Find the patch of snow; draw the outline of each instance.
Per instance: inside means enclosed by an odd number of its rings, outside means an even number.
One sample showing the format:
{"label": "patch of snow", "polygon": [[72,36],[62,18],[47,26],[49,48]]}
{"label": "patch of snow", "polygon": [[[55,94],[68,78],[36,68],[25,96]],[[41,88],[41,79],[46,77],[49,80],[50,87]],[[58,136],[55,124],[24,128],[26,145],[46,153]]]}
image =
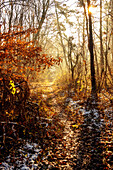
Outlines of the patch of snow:
{"label": "patch of snow", "polygon": [[[38,164],[35,164],[35,160],[37,160],[39,154],[42,149],[40,149],[42,148],[38,146],[40,145],[36,143],[32,143],[28,141],[27,141],[25,145],[20,147],[18,150],[18,155],[15,157],[14,158],[10,155],[6,157],[6,162],[2,162],[0,166],[0,169],[5,170],[13,170],[15,169],[14,165],[13,167],[11,162],[12,158],[14,160],[15,158],[15,163],[14,163],[16,166],[18,170],[20,169],[21,170],[27,170],[31,169],[33,170],[38,169]],[[28,163],[31,164],[31,168],[30,169],[27,165]]]}
{"label": "patch of snow", "polygon": [[37,170],[38,168],[38,164],[34,164],[33,166],[33,170]]}
{"label": "patch of snow", "polygon": [[73,101],[72,98],[66,98],[65,102],[68,103],[71,101]]}
{"label": "patch of snow", "polygon": [[42,150],[40,149],[34,149],[35,152],[38,153]]}
{"label": "patch of snow", "polygon": [[8,164],[10,162],[10,158],[9,157],[6,161]]}
{"label": "patch of snow", "polygon": [[4,162],[3,162],[0,167],[0,169],[5,170],[14,170],[14,166],[10,166],[8,163]]}
{"label": "patch of snow", "polygon": [[[3,162],[2,165],[3,168],[7,168],[8,169],[9,168],[9,164],[5,162]],[[1,168],[1,167],[0,166],[0,168]]]}
{"label": "patch of snow", "polygon": [[94,116],[97,118],[99,118],[99,113],[98,112],[94,112]]}
{"label": "patch of snow", "polygon": [[37,143],[33,143],[33,145],[35,148],[39,146],[38,145]]}
{"label": "patch of snow", "polygon": [[92,112],[90,111],[88,111],[84,110],[83,115],[87,116],[88,115]]}
{"label": "patch of snow", "polygon": [[20,148],[20,149],[17,150],[21,153],[25,153],[25,151]]}
{"label": "patch of snow", "polygon": [[47,128],[48,127],[48,123],[40,123],[42,126]]}
{"label": "patch of snow", "polygon": [[21,170],[30,170],[30,168],[25,165],[22,167],[21,166]]}
{"label": "patch of snow", "polygon": [[28,143],[26,143],[26,146],[25,144],[24,149],[32,150],[33,149],[33,145],[32,145]]}
{"label": "patch of snow", "polygon": [[30,159],[30,161],[33,161],[37,159],[38,155],[39,154],[35,155],[37,154],[33,154]]}

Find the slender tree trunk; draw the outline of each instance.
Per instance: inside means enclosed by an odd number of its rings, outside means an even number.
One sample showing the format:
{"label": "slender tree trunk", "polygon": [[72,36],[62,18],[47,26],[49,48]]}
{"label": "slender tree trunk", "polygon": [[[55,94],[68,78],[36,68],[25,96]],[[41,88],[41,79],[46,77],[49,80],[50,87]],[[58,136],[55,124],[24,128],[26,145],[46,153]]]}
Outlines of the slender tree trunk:
{"label": "slender tree trunk", "polygon": [[[0,33],[1,35],[1,30],[2,22],[1,9],[1,8],[0,9]],[[0,63],[2,61],[1,57],[0,59]],[[0,73],[1,75],[1,70],[2,70],[0,67]],[[0,1],[0,7],[1,7],[1,1],[1,0]],[[1,38],[0,41],[1,43]],[[2,67],[2,64],[1,65]]]}
{"label": "slender tree trunk", "polygon": [[88,19],[86,9],[85,3],[83,1],[82,3],[84,10],[84,15],[83,28],[83,59],[85,63],[85,75],[86,89],[87,92],[87,58],[85,58],[85,21],[86,23],[86,30],[88,39],[89,41],[89,36],[88,23]]}
{"label": "slender tree trunk", "polygon": [[9,33],[11,31],[11,27],[13,15],[13,5],[12,0],[11,0],[10,4],[11,2],[11,12],[9,22]]}
{"label": "slender tree trunk", "polygon": [[[45,0],[43,0],[42,4],[43,3],[43,11],[42,11],[42,15],[40,21],[39,21],[38,32],[35,34],[35,40],[38,38],[39,39],[39,36],[41,29],[46,17],[47,12],[50,4],[50,0],[48,0],[45,2]],[[39,16],[38,17],[39,17]],[[39,19],[39,18],[38,18]]]}
{"label": "slender tree trunk", "polygon": [[[98,58],[96,48],[94,45],[94,49],[95,59],[95,64],[96,66],[95,67],[97,71],[96,70],[97,79],[99,79],[99,70]],[[99,81],[101,80],[97,80]],[[101,82],[99,82],[99,83],[100,83]],[[100,89],[99,88],[99,90],[100,90]]]}
{"label": "slender tree trunk", "polygon": [[65,48],[62,37],[61,30],[59,22],[59,19],[57,10],[57,6],[55,4],[55,10],[57,21],[57,25],[59,33],[61,43],[64,55],[64,57],[67,67],[68,65],[68,63],[66,57],[66,52]]}
{"label": "slender tree trunk", "polygon": [[85,48],[85,16],[84,14],[83,25],[83,41],[82,45],[83,49],[82,53],[84,66],[85,82],[85,88],[87,92],[87,66],[86,61]]}
{"label": "slender tree trunk", "polygon": [[[112,16],[111,17],[112,17],[112,67],[113,67],[113,0],[112,0]],[[112,69],[113,69],[113,68]]]}
{"label": "slender tree trunk", "polygon": [[101,61],[100,59],[101,63],[101,77],[102,77],[104,70],[104,62],[103,49],[102,35],[102,0],[100,0],[100,53],[101,57],[100,55]]}
{"label": "slender tree trunk", "polygon": [[[92,26],[92,21],[91,12],[89,12],[89,10],[88,11],[89,21],[89,38],[88,42],[89,40],[88,44],[90,55],[90,63],[91,77],[91,94],[94,96],[96,96],[96,91],[97,93],[96,88],[96,83],[95,74],[94,59],[93,45],[93,41]],[[87,2],[88,8],[89,9],[90,5],[90,0],[87,0]]]}
{"label": "slender tree trunk", "polygon": [[[104,79],[105,83],[104,82],[105,86],[106,88],[107,86],[107,74],[108,60],[108,44],[109,46],[108,39],[108,23],[109,25],[108,16],[106,19],[106,37],[105,42],[106,40],[105,45],[105,49],[106,47],[105,54],[105,76],[104,77],[105,81]],[[108,14],[108,11],[107,12]]]}
{"label": "slender tree trunk", "polygon": [[[19,21],[20,27],[20,32],[22,30],[23,22],[23,5],[22,7],[20,17]],[[20,41],[21,39],[21,34],[20,36]],[[24,6],[24,2],[23,0],[23,4]]]}
{"label": "slender tree trunk", "polygon": [[72,82],[74,79],[74,68],[72,60],[72,48],[73,50],[72,43],[72,39],[74,38],[70,37],[69,36],[68,45],[68,57],[69,69],[71,72]]}
{"label": "slender tree trunk", "polygon": [[[0,33],[1,35],[1,30],[2,22],[1,9],[1,8],[0,9]],[[1,0],[0,1],[0,7],[1,7],[1,1]]]}

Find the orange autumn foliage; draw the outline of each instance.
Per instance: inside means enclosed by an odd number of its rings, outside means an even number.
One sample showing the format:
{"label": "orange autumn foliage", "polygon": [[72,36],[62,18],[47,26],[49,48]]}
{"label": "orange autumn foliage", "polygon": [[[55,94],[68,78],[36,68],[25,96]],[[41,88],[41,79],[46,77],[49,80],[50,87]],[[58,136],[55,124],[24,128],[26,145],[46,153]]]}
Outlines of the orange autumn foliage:
{"label": "orange autumn foliage", "polygon": [[22,74],[26,74],[26,72],[31,71],[36,71],[38,72],[42,70],[55,64],[59,64],[59,63],[61,59],[60,58],[54,59],[53,57],[46,55],[48,54],[43,54],[42,48],[40,47],[36,41],[30,41],[30,36],[32,36],[37,30],[35,29],[31,30],[33,29],[21,30],[21,28],[19,32],[17,28],[17,31],[12,31],[5,33],[1,33],[0,36],[0,69],[1,71],[5,70],[4,71],[12,73],[13,72],[20,72],[22,76]]}

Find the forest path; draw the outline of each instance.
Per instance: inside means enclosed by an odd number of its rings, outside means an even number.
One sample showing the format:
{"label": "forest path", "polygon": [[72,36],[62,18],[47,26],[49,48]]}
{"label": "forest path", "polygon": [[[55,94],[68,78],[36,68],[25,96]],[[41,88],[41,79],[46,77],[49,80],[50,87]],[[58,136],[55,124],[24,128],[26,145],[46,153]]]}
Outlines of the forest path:
{"label": "forest path", "polygon": [[[53,139],[50,147],[49,154],[45,160],[45,164],[46,163],[50,166],[47,168],[52,169],[52,168],[61,169],[70,169],[68,170],[74,169],[75,163],[77,159],[77,153],[78,141],[77,143],[79,131],[77,128],[75,133],[73,130],[72,125],[73,123],[74,125],[74,121],[70,119],[69,119],[68,115],[65,110],[65,105],[63,100],[65,96],[64,92],[59,89],[58,88],[56,85],[52,85],[52,86],[47,85],[47,92],[45,91],[44,95],[47,95],[47,99],[46,99],[48,106],[54,109],[56,113],[55,117],[57,117],[56,121],[58,121],[62,126],[63,124],[63,129],[61,138],[57,138]],[[56,124],[58,123],[56,122],[55,122]],[[61,130],[60,128],[59,130]]]}
{"label": "forest path", "polygon": [[[95,170],[112,169],[113,161],[112,163],[113,153],[113,134],[112,127],[113,120],[112,113],[112,107],[107,109],[104,114],[106,116],[100,119],[102,120],[98,120],[100,113],[96,108],[95,102],[92,106],[90,105],[86,108],[80,100],[78,101],[73,100],[72,98],[66,97],[66,91],[56,85],[51,83],[52,84],[48,84],[36,85],[33,90],[37,99],[37,94],[41,94],[43,98],[45,103],[45,111],[40,120],[37,116],[38,129],[36,139],[33,141],[29,139],[23,143],[20,147],[15,150],[12,150],[12,152],[0,166],[0,169],[13,170],[11,169],[30,170],[58,170]],[[48,113],[48,115],[45,114]]]}
{"label": "forest path", "polygon": [[[67,112],[66,108],[65,103],[62,103],[63,100],[65,95],[64,92],[59,89],[56,88],[58,87],[51,86],[49,91],[48,93],[47,102],[49,106],[54,108],[57,114],[56,116],[58,117],[57,121],[64,126],[64,128],[62,132],[62,136],[60,139],[58,138],[53,139],[51,147],[49,149],[49,154],[45,160],[45,164],[46,162],[49,166],[49,169],[66,169],[73,170],[73,169],[77,170],[82,169],[80,170],[90,169],[94,170],[98,169],[102,170],[106,168],[111,170],[112,165],[112,161],[111,163],[112,157],[112,131],[110,127],[106,130],[105,128],[105,124],[103,123],[103,119],[99,120],[100,113],[95,104],[95,103],[86,110],[87,109],[83,106],[79,106],[79,101],[72,101],[69,97],[68,100],[69,100],[68,105],[71,109],[75,109],[75,113],[73,116],[71,112]],[[108,139],[107,143],[107,147],[105,141],[103,141],[103,137],[104,135],[104,140]],[[106,159],[104,159],[105,154],[106,155]],[[111,121],[112,121],[112,117],[111,116]],[[69,106],[71,104],[72,107]],[[108,135],[109,132],[109,137]],[[112,122],[111,123],[112,126]]]}

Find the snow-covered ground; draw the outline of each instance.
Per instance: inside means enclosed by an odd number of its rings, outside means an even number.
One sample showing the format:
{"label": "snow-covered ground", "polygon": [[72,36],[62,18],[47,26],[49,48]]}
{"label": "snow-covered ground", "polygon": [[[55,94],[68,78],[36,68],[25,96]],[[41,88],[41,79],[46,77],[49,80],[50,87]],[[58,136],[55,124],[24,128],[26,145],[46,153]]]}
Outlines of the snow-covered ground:
{"label": "snow-covered ground", "polygon": [[[89,110],[86,110],[84,106],[79,105],[80,100],[76,101],[72,101],[74,100],[71,98],[67,98],[65,104],[66,102],[66,106],[68,105],[73,112],[77,111],[78,114],[82,113],[82,114],[84,117],[84,123],[88,120],[90,120],[90,126],[94,125],[95,127],[100,128],[104,125],[105,125],[106,121],[105,123],[103,118],[101,118],[101,117],[98,110],[94,108]],[[110,120],[109,120],[111,125],[113,121],[112,122],[111,119],[113,120],[113,117],[111,117],[111,113],[113,108],[111,106],[109,109],[105,109],[104,112],[104,113]]]}
{"label": "snow-covered ground", "polygon": [[26,142],[26,143],[22,148],[22,146],[15,152],[17,152],[17,156],[13,157],[11,155],[7,156],[6,160],[5,161],[1,163],[0,168],[2,170],[15,170],[13,169],[20,170],[28,170],[32,169],[33,170],[38,169],[38,163],[36,163],[37,158],[41,151],[40,147],[37,145],[39,144],[33,143]]}

